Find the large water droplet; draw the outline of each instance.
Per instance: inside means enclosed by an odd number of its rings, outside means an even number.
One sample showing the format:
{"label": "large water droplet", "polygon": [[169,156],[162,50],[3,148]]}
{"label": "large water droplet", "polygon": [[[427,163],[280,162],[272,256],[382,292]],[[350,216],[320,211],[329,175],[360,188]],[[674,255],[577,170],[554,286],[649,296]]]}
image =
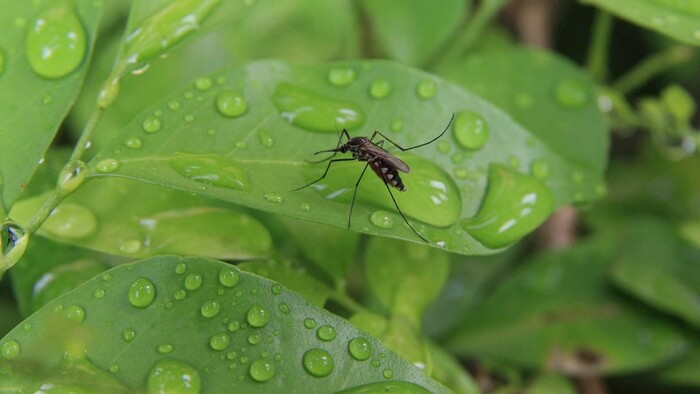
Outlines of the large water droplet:
{"label": "large water droplet", "polygon": [[423,99],[429,99],[435,96],[437,92],[437,87],[434,81],[430,80],[424,80],[419,82],[416,87],[416,91],[419,97]]}
{"label": "large water droplet", "polygon": [[371,223],[377,227],[384,229],[392,228],[394,224],[393,219],[389,213],[385,211],[375,211],[370,215],[370,219]]}
{"label": "large water droplet", "polygon": [[561,81],[556,85],[555,94],[557,101],[562,105],[569,108],[578,108],[582,107],[587,103],[589,94],[586,84],[581,80],[574,78],[569,78]]}
{"label": "large water droplet", "polygon": [[239,274],[237,269],[230,267],[225,267],[220,270],[219,275],[219,280],[221,284],[227,287],[235,287],[238,282],[239,278]]}
{"label": "large water droplet", "polygon": [[27,235],[24,229],[13,221],[9,220],[6,220],[0,224],[0,261],[5,267],[7,269],[16,263],[23,255],[29,240],[29,235]]}
{"label": "large water droplet", "polygon": [[175,393],[184,394],[192,394],[199,393],[201,389],[201,383],[199,375],[196,369],[189,365],[180,361],[169,359],[162,359],[155,363],[148,376],[147,384],[149,394]]}
{"label": "large water droplet", "polygon": [[250,191],[250,182],[247,174],[245,170],[239,167],[238,163],[223,156],[212,154],[200,154],[178,153],[169,160],[170,166],[182,176],[191,180],[209,185],[243,191]]}
{"label": "large water droplet", "polygon": [[351,68],[347,68],[332,68],[328,73],[327,77],[329,82],[334,85],[339,86],[345,86],[350,84],[356,79],[356,75],[355,71]]}
{"label": "large water droplet", "polygon": [[380,79],[373,81],[370,85],[369,90],[371,97],[377,99],[381,99],[387,97],[391,93],[392,89],[391,83],[388,80]]}
{"label": "large water droplet", "polygon": [[95,166],[96,170],[101,173],[111,173],[117,170],[120,166],[120,162],[115,159],[109,158],[99,161]]}
{"label": "large water droplet", "polygon": [[224,90],[219,93],[216,99],[216,106],[220,114],[229,117],[237,117],[241,116],[247,112],[248,106],[246,101],[242,94],[228,90]]}
{"label": "large water droplet", "polygon": [[92,211],[80,205],[68,203],[64,203],[55,208],[47,220],[42,226],[42,230],[57,237],[72,239],[81,239],[95,232],[97,228],[97,219]]}
{"label": "large water droplet", "polygon": [[268,310],[263,307],[259,305],[255,304],[249,308],[246,316],[246,320],[250,326],[255,327],[263,327],[269,322],[270,318],[270,314]]}
{"label": "large water droplet", "polygon": [[312,349],[304,353],[302,361],[305,370],[312,375],[316,377],[324,377],[329,375],[333,371],[334,365],[333,359],[327,351],[320,349]]}
{"label": "large water droplet", "polygon": [[372,350],[370,342],[366,338],[358,337],[353,339],[348,342],[348,350],[353,358],[359,361],[363,361],[368,360],[371,356]]}
{"label": "large water droplet", "polygon": [[150,305],[154,301],[156,294],[155,286],[148,278],[137,278],[131,285],[128,292],[128,297],[131,304],[136,307],[140,308],[144,308]]}
{"label": "large water droplet", "polygon": [[209,344],[212,349],[219,351],[226,349],[229,345],[230,341],[228,334],[221,332],[223,333],[218,333],[211,336]]}
{"label": "large water droplet", "polygon": [[72,2],[66,1],[56,1],[51,3],[51,7],[41,12],[28,33],[26,39],[26,49],[27,59],[32,69],[39,75],[46,78],[58,78],[63,77],[72,72],[82,63],[87,47],[87,43],[85,31],[78,16],[77,16]]}
{"label": "large water droplet", "polygon": [[311,91],[285,83],[279,83],[272,98],[281,116],[294,125],[308,130],[320,132],[335,133],[337,128],[355,129],[363,125],[365,121],[365,117],[359,106],[353,103],[333,100],[319,95]]}
{"label": "large water droplet", "polygon": [[474,217],[463,221],[462,226],[466,231],[483,244],[491,248],[498,248],[503,247],[517,240],[537,227],[547,218],[554,208],[554,201],[551,191],[540,181],[533,177],[518,173],[499,165],[491,165],[489,171],[489,182],[487,191],[479,211]]}
{"label": "large water droplet", "polygon": [[3,358],[7,360],[13,360],[20,356],[21,351],[21,347],[19,343],[15,340],[7,340],[0,348],[0,352]]}
{"label": "large water droplet", "polygon": [[58,177],[57,186],[63,194],[69,194],[71,193],[83,184],[87,176],[86,165],[83,161],[75,160],[67,163],[62,170]]}
{"label": "large water droplet", "polygon": [[249,368],[249,373],[252,379],[258,382],[265,382],[271,379],[275,374],[275,368],[272,362],[265,358],[258,358],[252,362]]}
{"label": "large water droplet", "polygon": [[453,128],[454,137],[459,144],[466,149],[477,150],[482,148],[488,140],[490,132],[488,123],[486,121],[481,115],[472,111],[466,110],[461,112],[456,116]]}
{"label": "large water droplet", "polygon": [[220,306],[219,302],[214,300],[210,300],[203,303],[201,307],[201,315],[207,318],[211,318],[217,315],[220,311]]}
{"label": "large water droplet", "polygon": [[187,290],[197,290],[202,284],[202,277],[200,274],[194,273],[193,273],[186,275],[184,285]]}

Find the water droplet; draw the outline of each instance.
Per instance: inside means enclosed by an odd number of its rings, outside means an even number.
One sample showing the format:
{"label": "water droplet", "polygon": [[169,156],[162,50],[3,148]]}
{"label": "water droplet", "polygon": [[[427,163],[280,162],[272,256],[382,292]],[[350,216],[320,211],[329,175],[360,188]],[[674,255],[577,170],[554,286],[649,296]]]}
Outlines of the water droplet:
{"label": "water droplet", "polygon": [[195,87],[199,90],[204,91],[210,89],[213,83],[213,81],[208,77],[200,77],[195,80]]}
{"label": "water droplet", "polygon": [[63,168],[58,177],[57,186],[63,194],[70,194],[83,184],[87,176],[87,165],[82,161],[78,160],[74,160],[67,163]]}
{"label": "water droplet", "polygon": [[95,232],[97,228],[97,219],[92,211],[80,205],[67,203],[64,203],[55,208],[42,227],[43,230],[54,236],[69,239],[81,239]]}
{"label": "water droplet", "polygon": [[219,314],[220,310],[220,303],[214,300],[210,300],[205,302],[204,302],[201,307],[201,315],[207,318],[211,318],[214,317]]}
{"label": "water droplet", "polygon": [[462,167],[455,167],[454,172],[454,173],[456,177],[461,179],[465,179],[469,177],[469,172],[466,168]]}
{"label": "water droplet", "polygon": [[221,284],[227,287],[235,287],[238,282],[239,278],[239,274],[237,269],[230,267],[225,267],[220,270],[219,275],[219,280]]}
{"label": "water droplet", "polygon": [[274,142],[274,141],[271,135],[266,131],[262,129],[258,130],[258,137],[260,145],[264,147],[269,148],[273,146]]}
{"label": "water droplet", "polygon": [[230,332],[234,332],[240,329],[240,324],[238,321],[234,321],[228,324],[228,329]]}
{"label": "water droplet", "polygon": [[218,95],[216,99],[216,106],[220,114],[229,117],[240,117],[248,111],[248,106],[246,101],[242,94],[228,90],[223,90]]}
{"label": "water droplet", "polygon": [[228,334],[221,332],[223,333],[218,333],[211,336],[209,343],[211,348],[214,350],[220,351],[225,349],[229,346],[230,340]]}
{"label": "water droplet", "polygon": [[116,373],[118,372],[120,368],[118,364],[113,364],[108,368],[111,373]]}
{"label": "water droplet", "polygon": [[137,253],[142,250],[143,245],[142,241],[138,239],[133,238],[127,239],[121,241],[119,245],[119,251],[125,254],[133,254]]}
{"label": "water droplet", "polygon": [[157,347],[157,351],[162,354],[166,354],[172,352],[174,349],[172,345],[168,344],[162,344]]}
{"label": "water droplet", "polygon": [[148,391],[149,394],[171,393],[188,394],[195,394],[200,392],[201,388],[201,383],[199,375],[196,369],[189,365],[180,361],[166,358],[156,362],[149,373],[147,381]]}
{"label": "water droplet", "polygon": [[275,374],[275,368],[272,362],[267,359],[263,358],[258,358],[251,363],[249,369],[249,373],[252,379],[258,382],[265,382],[271,379]]}
{"label": "water droplet", "polygon": [[161,122],[160,119],[154,116],[148,116],[142,123],[142,127],[145,132],[150,133],[154,133],[160,130],[161,126]]}
{"label": "water droplet", "polygon": [[518,173],[499,165],[491,165],[489,171],[489,181],[486,194],[477,214],[472,218],[462,221],[462,227],[477,240],[486,246],[492,248],[498,248],[503,247],[517,240],[537,227],[547,218],[554,208],[554,201],[551,191],[536,178]]}
{"label": "water droplet", "polygon": [[127,329],[129,328],[125,329],[124,329],[121,334],[123,340],[127,342],[130,342],[134,340],[136,335],[135,331],[132,329]]}
{"label": "water droplet", "polygon": [[144,308],[150,305],[154,300],[156,296],[156,290],[154,284],[149,279],[141,277],[135,280],[131,285],[128,291],[128,297],[131,304],[136,307],[140,308]]}
{"label": "water droplet", "polygon": [[397,132],[401,131],[403,127],[403,121],[400,119],[396,119],[392,121],[390,127],[392,131]]}
{"label": "water droplet", "polygon": [[290,309],[287,304],[283,303],[280,303],[278,306],[279,311],[283,313],[284,314],[288,314],[290,313]]}
{"label": "water droplet", "polygon": [[334,365],[333,359],[327,351],[320,349],[312,349],[304,353],[302,361],[305,370],[312,375],[316,377],[324,377],[329,375],[333,371]]}
{"label": "water droplet", "polygon": [[270,318],[270,314],[266,309],[259,305],[255,304],[249,308],[246,316],[246,320],[250,326],[255,327],[263,327],[269,322]]}
{"label": "water droplet", "polygon": [[481,115],[472,111],[466,110],[459,113],[456,117],[453,127],[453,131],[455,139],[461,146],[467,149],[476,150],[480,149],[487,143],[490,134],[489,125]]}
{"label": "water droplet", "polygon": [[186,263],[182,262],[180,262],[175,265],[175,270],[174,268],[175,273],[179,275],[183,274],[187,271],[187,267]]}
{"label": "water droplet", "polygon": [[42,103],[46,105],[51,104],[53,101],[53,96],[47,93],[47,94],[44,95],[42,99]]}
{"label": "water droplet", "polygon": [[105,274],[102,276],[102,280],[106,282],[111,280],[112,279],[112,275],[110,274]]}
{"label": "water droplet", "polygon": [[299,205],[299,209],[303,211],[310,211],[311,209],[311,205],[307,203],[302,203]]}
{"label": "water droplet", "polygon": [[368,360],[371,356],[372,351],[370,342],[364,338],[358,337],[353,339],[348,342],[348,350],[353,358],[359,361],[363,361]]}
{"label": "water droplet", "polygon": [[283,201],[283,197],[280,195],[276,193],[267,193],[263,196],[266,201],[274,203],[280,203]]}
{"label": "water droplet", "polygon": [[94,297],[98,299],[103,299],[106,294],[105,290],[103,289],[96,289],[94,292]]}
{"label": "water droplet", "polygon": [[214,129],[209,129],[208,131],[207,129],[207,134],[211,136],[215,135],[216,134],[216,130]]}
{"label": "water droplet", "polygon": [[241,149],[245,149],[247,148],[247,144],[243,141],[239,141],[235,143],[236,148]]}
{"label": "water droplet", "polygon": [[15,340],[9,340],[2,344],[0,350],[0,354],[1,352],[3,358],[7,360],[13,360],[19,357],[21,351],[21,347],[19,343]]}
{"label": "water droplet", "polygon": [[87,48],[86,34],[81,22],[74,9],[71,2],[51,2],[52,6],[41,12],[39,16],[31,27],[26,37],[25,46],[28,62],[35,73],[46,78],[60,78],[65,76],[77,69],[83,61]]}
{"label": "water droplet", "polygon": [[142,147],[143,143],[141,139],[137,137],[133,136],[125,140],[125,145],[129,148],[134,149],[138,149]]}
{"label": "water droplet", "polygon": [[317,333],[316,333],[318,338],[324,341],[332,341],[336,336],[336,332],[335,328],[329,325],[323,325],[318,328]]}
{"label": "water droplet", "polygon": [[555,95],[558,102],[562,105],[569,108],[578,108],[583,107],[587,103],[589,94],[586,84],[582,80],[572,78],[562,80],[558,83],[555,89]]}
{"label": "water droplet", "polygon": [[256,345],[260,343],[261,341],[261,339],[260,335],[256,334],[253,334],[248,337],[248,343],[252,345]]}
{"label": "water droplet", "polygon": [[379,210],[381,211],[374,211],[370,216],[370,220],[372,224],[379,228],[387,229],[392,228],[394,224],[393,219],[388,212]]}
{"label": "water droplet", "polygon": [[232,160],[222,156],[211,154],[199,154],[177,153],[169,161],[170,166],[182,176],[191,180],[209,185],[243,191],[250,191],[250,182],[245,170],[239,167],[237,163]]}
{"label": "water droplet", "polygon": [[337,128],[355,129],[363,125],[365,121],[364,114],[358,105],[348,102],[337,101],[323,97],[311,91],[297,87],[287,83],[279,83],[272,98],[281,116],[294,125],[308,130],[320,132],[335,133]]}
{"label": "water droplet", "polygon": [[514,155],[510,155],[508,158],[509,163],[512,168],[517,170],[518,169],[519,169],[521,163],[519,157],[518,157]]}
{"label": "water droplet", "polygon": [[381,365],[379,361],[377,360],[373,360],[371,363],[372,366],[375,367],[375,368],[380,366]]}
{"label": "water droplet", "polygon": [[279,284],[274,284],[271,286],[271,290],[273,294],[278,295],[282,292],[282,286]]}
{"label": "water droplet", "polygon": [[530,169],[531,174],[535,177],[542,180],[547,179],[550,175],[550,167],[547,161],[543,159],[532,161]]}
{"label": "water droplet", "polygon": [[315,328],[317,324],[315,320],[311,318],[306,318],[304,321],[304,326],[309,329],[311,329]]}
{"label": "water droplet", "polygon": [[332,68],[328,73],[327,78],[330,83],[336,86],[344,86],[348,85],[353,82],[356,78],[356,72],[351,68]]}
{"label": "water droplet", "polygon": [[373,98],[377,99],[381,99],[387,97],[391,93],[392,89],[391,83],[388,80],[380,79],[372,82],[369,89],[370,94]]}
{"label": "water droplet", "polygon": [[183,300],[186,298],[187,294],[186,290],[180,289],[174,293],[174,298],[177,300]]}
{"label": "water droplet", "polygon": [[423,99],[429,99],[435,96],[437,92],[437,87],[435,82],[431,80],[423,80],[417,84],[416,91],[419,97]]}
{"label": "water droplet", "polygon": [[108,158],[110,159],[105,159],[98,162],[95,166],[96,170],[101,173],[111,173],[115,171],[119,168],[120,164],[119,160]]}
{"label": "water droplet", "polygon": [[180,109],[181,108],[181,104],[179,101],[175,100],[171,100],[168,104],[168,108],[173,111],[176,111]]}
{"label": "water droplet", "polygon": [[76,305],[72,305],[67,307],[63,311],[64,317],[69,321],[76,323],[80,323],[84,321],[85,315],[85,310],[81,307]]}
{"label": "water droplet", "polygon": [[185,278],[185,280],[184,285],[187,290],[197,290],[202,284],[202,277],[200,274],[196,273],[189,273]]}
{"label": "water droplet", "polygon": [[393,378],[393,371],[390,369],[385,369],[383,372],[383,374],[384,378],[389,379]]}

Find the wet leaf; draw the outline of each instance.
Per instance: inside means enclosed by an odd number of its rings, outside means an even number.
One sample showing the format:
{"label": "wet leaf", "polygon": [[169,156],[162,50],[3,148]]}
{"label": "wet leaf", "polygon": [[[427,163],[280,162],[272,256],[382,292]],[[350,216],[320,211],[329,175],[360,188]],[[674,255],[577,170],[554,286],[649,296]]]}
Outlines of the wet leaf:
{"label": "wet leaf", "polygon": [[271,260],[269,261],[259,261],[245,262],[238,265],[240,269],[275,281],[280,283],[304,297],[310,304],[320,307],[324,305],[332,291],[331,288],[301,268],[296,268],[287,263]]}
{"label": "wet leaf", "polygon": [[102,8],[102,1],[85,0],[71,1],[43,1],[31,2],[4,0],[0,3],[0,25],[2,29],[0,36],[0,100],[3,104],[0,108],[0,175],[0,206],[8,211],[32,176],[79,91],[89,63],[98,22]]}
{"label": "wet leaf", "polygon": [[[323,181],[298,192],[289,191],[319,178],[326,165],[305,163],[316,151],[334,147],[337,142],[336,128],[348,128],[353,135],[371,135],[373,130],[381,130],[402,146],[412,146],[437,137],[446,127],[452,114],[457,113],[454,125],[439,142],[400,156],[413,170],[404,176],[409,192],[393,192],[403,211],[432,244],[462,254],[484,254],[500,248],[527,234],[555,208],[573,200],[584,201],[596,198],[600,174],[568,162],[493,106],[455,86],[443,82],[427,74],[395,64],[383,62],[340,63],[323,66],[293,66],[267,60],[239,68],[227,68],[202,79],[155,104],[129,123],[115,140],[91,162],[93,176],[119,176],[142,180],[271,212],[346,228],[353,186],[362,170],[362,163],[336,163]],[[353,215],[353,230],[421,242],[420,238],[404,225],[383,183],[370,173],[360,187]],[[125,142],[136,137],[144,143],[137,149],[124,149]],[[536,161],[536,175],[524,175]],[[178,102],[177,110],[169,109],[172,102]]]}
{"label": "wet leaf", "polygon": [[[46,305],[0,341],[4,357],[0,363],[3,383],[30,390],[42,383],[60,380],[64,371],[79,366],[81,371],[110,374],[113,385],[104,384],[114,391],[124,388],[137,391],[174,391],[190,384],[196,387],[195,392],[281,392],[291,387],[302,387],[313,392],[326,392],[352,388],[373,382],[422,388],[431,392],[450,392],[445,387],[429,379],[419,370],[387,349],[377,340],[353,327],[341,318],[311,306],[297,295],[268,280],[240,271],[225,263],[205,259],[162,256],[117,267],[97,277]],[[364,346],[351,346],[350,341],[361,337]],[[287,315],[278,309],[282,302],[290,308]],[[96,292],[105,292],[102,298],[95,298]]]}

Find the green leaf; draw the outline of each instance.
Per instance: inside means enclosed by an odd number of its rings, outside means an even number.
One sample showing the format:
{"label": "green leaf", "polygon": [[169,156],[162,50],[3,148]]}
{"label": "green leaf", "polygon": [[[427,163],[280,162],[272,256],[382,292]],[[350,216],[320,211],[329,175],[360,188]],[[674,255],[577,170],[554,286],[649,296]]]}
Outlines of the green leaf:
{"label": "green leaf", "polygon": [[549,370],[565,372],[572,375],[629,373],[661,365],[679,356],[688,344],[676,328],[660,316],[638,307],[618,295],[607,284],[607,273],[611,256],[611,242],[589,241],[564,251],[548,253],[526,263],[498,287],[489,298],[474,311],[465,315],[460,327],[446,342],[448,350],[460,357],[474,356],[491,357],[537,371],[545,364]]}
{"label": "green leaf", "polygon": [[[416,385],[432,392],[443,393],[449,390],[426,377],[421,371],[389,351],[377,340],[353,327],[346,321],[321,309],[311,306],[297,295],[268,280],[240,271],[225,263],[206,259],[161,256],[117,267],[53,301],[24,321],[30,328],[17,327],[0,342],[5,357],[0,362],[3,385],[21,379],[32,382],[19,387],[30,390],[42,383],[49,383],[77,364],[89,366],[89,370],[110,372],[118,388],[154,392],[182,390],[189,383],[193,392],[244,392],[277,393],[292,387],[302,387],[311,392],[328,392],[357,387],[372,382]],[[362,338],[370,350],[365,359],[363,352],[355,352],[357,359],[350,356],[349,343],[356,338]],[[291,310],[287,315],[279,310],[282,303]],[[26,366],[33,366],[35,372],[28,372]],[[105,296],[96,299],[96,292]],[[62,361],[68,355],[70,362]]]}
{"label": "green leaf", "polygon": [[695,1],[675,0],[578,0],[582,3],[593,5],[603,9],[621,18],[649,29],[654,30],[682,42],[694,45],[700,45],[700,3]]}
{"label": "green leaf", "polygon": [[3,104],[0,108],[0,172],[0,210],[8,211],[33,174],[80,89],[81,84],[89,64],[98,21],[102,8],[102,1],[84,0],[39,1],[33,2],[2,0],[0,4],[0,25],[2,29],[0,36],[0,100]]}
{"label": "green leaf", "polygon": [[[86,184],[63,201],[40,228],[40,234],[51,239],[107,253],[131,257],[143,257],[166,253],[212,257],[224,259],[245,259],[266,257],[271,249],[271,239],[266,229],[256,220],[239,209],[212,207],[200,198],[173,190],[126,179],[97,179]],[[26,225],[45,199],[44,195],[18,202],[11,213],[11,218]]]}
{"label": "green leaf", "polygon": [[428,350],[434,366],[431,377],[446,385],[458,394],[478,394],[480,392],[476,384],[463,365],[449,353],[439,346],[429,342],[428,345]]}
{"label": "green leaf", "polygon": [[278,282],[296,292],[303,297],[311,304],[315,306],[322,307],[326,302],[332,291],[329,287],[302,269],[294,267],[290,264],[271,260],[265,262],[261,261],[245,262],[238,265],[240,269]]}
{"label": "green leaf", "polygon": [[658,379],[663,382],[685,387],[700,387],[700,377],[697,372],[700,368],[700,344],[696,338],[695,341],[691,344],[689,353],[687,355],[671,365],[655,374]]}
{"label": "green leaf", "polygon": [[597,93],[592,79],[571,62],[553,53],[539,50],[512,47],[503,49],[477,52],[445,69],[441,74],[497,105],[539,138],[552,149],[571,162],[575,163],[601,177],[606,169],[609,145],[609,135],[603,115],[597,106]]}
{"label": "green leaf", "polygon": [[362,4],[370,22],[372,31],[383,51],[391,58],[410,65],[418,66],[426,63],[442,49],[445,42],[454,36],[458,29],[467,18],[471,2],[460,0],[445,0],[437,2],[428,2],[420,0],[363,0]]}
{"label": "green leaf", "polygon": [[661,220],[635,218],[626,224],[619,243],[619,252],[612,269],[614,282],[624,290],[660,309],[677,316],[696,326],[700,325],[700,251],[682,242],[676,233],[674,227]]}
{"label": "green leaf", "polygon": [[578,391],[571,381],[566,377],[562,375],[550,374],[544,374],[539,376],[532,382],[528,385],[528,389],[525,391],[529,394],[576,394]]}
{"label": "green leaf", "polygon": [[388,311],[394,315],[400,315],[408,319],[415,328],[419,328],[422,315],[425,309],[440,293],[448,276],[450,266],[448,254],[444,252],[421,245],[411,244],[395,240],[379,238],[372,238],[365,252],[365,266],[367,281],[372,292]]}
{"label": "green leaf", "polygon": [[8,332],[21,322],[22,318],[18,308],[17,304],[9,300],[2,299],[0,302],[0,316],[2,316],[2,319],[0,319],[0,335],[4,336]]}
{"label": "green leaf", "polygon": [[[335,147],[337,140],[336,128],[349,128],[353,135],[371,135],[373,130],[383,130],[391,139],[405,146],[420,144],[438,136],[447,125],[452,114],[458,112],[453,129],[437,143],[400,156],[413,170],[405,176],[408,193],[393,192],[402,210],[433,245],[463,254],[485,254],[516,241],[545,219],[554,208],[573,201],[595,199],[599,175],[567,161],[490,104],[458,88],[419,71],[388,62],[357,62],[318,66],[294,66],[266,60],[240,68],[226,68],[153,105],[122,129],[120,135],[91,161],[92,176],[118,176],[137,179],[272,212],[346,228],[353,187],[361,171],[362,163],[336,163],[323,181],[301,191],[291,192],[323,175],[325,164],[306,164],[316,151]],[[404,224],[382,182],[369,173],[359,189],[351,226],[355,231],[423,242]],[[538,177],[523,174],[536,161],[548,171],[536,170]],[[125,142],[137,137],[144,143],[138,148],[125,148]],[[476,140],[480,146],[467,149],[463,145]],[[486,209],[478,210],[484,200]]]}

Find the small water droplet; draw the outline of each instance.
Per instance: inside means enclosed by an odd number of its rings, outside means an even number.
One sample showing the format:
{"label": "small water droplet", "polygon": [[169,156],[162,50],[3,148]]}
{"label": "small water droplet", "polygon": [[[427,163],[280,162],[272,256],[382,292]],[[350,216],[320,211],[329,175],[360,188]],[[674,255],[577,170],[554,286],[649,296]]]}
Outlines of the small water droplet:
{"label": "small water droplet", "polygon": [[344,86],[348,85],[353,82],[356,78],[356,72],[351,68],[332,68],[328,73],[327,78],[330,83],[336,86]]}
{"label": "small water droplet", "polygon": [[455,167],[454,172],[454,173],[456,177],[461,179],[465,179],[469,177],[469,172],[466,168],[462,167]]}
{"label": "small water droplet", "polygon": [[135,331],[132,329],[131,329],[128,328],[123,330],[121,335],[123,340],[127,342],[130,342],[134,340],[136,335]]}
{"label": "small water droplet", "polygon": [[359,361],[363,361],[368,360],[371,356],[372,350],[370,342],[366,338],[358,337],[353,339],[348,342],[348,350],[353,358]]}
{"label": "small water droplet", "polygon": [[97,230],[97,219],[94,213],[90,210],[80,205],[68,203],[64,203],[55,208],[47,220],[42,226],[42,230],[57,237],[68,239],[80,239],[92,234]]}
{"label": "small water droplet", "polygon": [[561,80],[556,86],[555,91],[555,96],[558,102],[562,105],[569,108],[581,108],[587,103],[589,94],[586,84],[579,79],[573,78]]}
{"label": "small water droplet", "polygon": [[290,313],[290,309],[287,304],[283,303],[280,303],[278,306],[279,311],[283,313],[284,314],[288,314]]}
{"label": "small water droplet", "polygon": [[324,377],[329,375],[333,371],[334,365],[333,359],[327,351],[320,349],[312,349],[304,353],[302,363],[306,371],[313,376],[318,377]]}
{"label": "small water droplet", "polygon": [[396,119],[392,121],[390,127],[392,131],[397,132],[401,131],[403,127],[403,121],[400,119]]}
{"label": "small water droplet", "polygon": [[239,141],[235,143],[236,148],[241,149],[246,149],[247,147],[247,143],[243,141]]}
{"label": "small water droplet", "polygon": [[266,131],[262,129],[258,130],[258,138],[260,145],[266,148],[269,148],[273,146],[274,142],[274,141],[271,135]]}
{"label": "small water droplet", "polygon": [[120,368],[118,364],[111,364],[108,369],[112,373],[116,373],[118,372]]}
{"label": "small water droplet", "polygon": [[87,165],[82,161],[78,160],[74,160],[67,163],[63,168],[58,178],[57,185],[58,189],[60,189],[63,194],[70,194],[83,184],[87,176],[88,171],[86,171]]}
{"label": "small water droplet", "polygon": [[179,301],[183,300],[186,298],[187,294],[186,290],[180,289],[174,293],[174,298]]}
{"label": "small water droplet", "polygon": [[42,103],[46,105],[51,104],[53,101],[53,96],[47,93],[47,94],[44,95],[42,99]]}
{"label": "small water droplet", "polygon": [[169,161],[170,166],[182,176],[191,180],[209,185],[241,191],[250,191],[250,182],[247,174],[245,170],[239,167],[237,163],[227,157],[211,154],[199,154],[177,153]]}
{"label": "small water droplet", "polygon": [[456,117],[453,127],[453,133],[456,140],[462,147],[472,150],[477,150],[482,148],[488,140],[490,132],[488,123],[485,120],[481,115],[472,111],[466,110],[459,113]]}
{"label": "small water droplet", "polygon": [[172,101],[168,102],[168,108],[173,111],[176,111],[180,109],[181,108],[181,104],[179,101],[175,100],[170,100]]}
{"label": "small water droplet", "polygon": [[142,125],[143,130],[148,133],[154,133],[160,130],[161,126],[161,122],[160,119],[154,116],[150,116],[143,120]]}
{"label": "small water droplet", "polygon": [[270,380],[275,374],[275,368],[272,362],[265,358],[258,358],[251,363],[249,369],[249,373],[252,379],[258,382],[265,382]]}
{"label": "small water droplet", "polygon": [[133,254],[137,253],[142,250],[143,245],[142,241],[138,239],[133,238],[127,239],[121,241],[119,245],[119,251],[126,254]]}
{"label": "small water droplet", "polygon": [[229,345],[230,339],[227,333],[222,332],[212,335],[209,342],[210,346],[213,350],[220,351],[226,349]]}
{"label": "small water droplet", "polygon": [[137,137],[133,136],[128,138],[125,141],[125,145],[129,148],[134,149],[138,149],[142,147],[143,143],[141,139]]}
{"label": "small water droplet", "polygon": [[201,307],[201,315],[207,318],[210,318],[214,317],[219,314],[221,306],[220,305],[218,301],[213,300],[209,300],[209,301],[204,302]]}
{"label": "small water droplet", "polygon": [[416,91],[419,97],[423,99],[429,99],[435,96],[437,92],[437,87],[435,82],[431,80],[423,80],[417,84]]}
{"label": "small water droplet", "polygon": [[13,360],[19,357],[21,353],[21,347],[19,343],[15,340],[9,340],[2,344],[0,350],[0,354],[1,352],[3,358],[7,360]]}
{"label": "small water droplet", "polygon": [[268,310],[257,304],[250,307],[246,315],[246,320],[250,326],[259,328],[266,326],[270,319],[270,315]]}
{"label": "small water droplet", "polygon": [[393,371],[390,369],[385,369],[382,374],[383,374],[384,378],[389,379],[393,378]]}
{"label": "small water droplet", "polygon": [[543,180],[549,178],[550,174],[550,168],[549,164],[546,160],[542,159],[538,159],[531,163],[530,171],[533,176],[539,179]]}
{"label": "small water droplet", "polygon": [[311,209],[311,205],[307,203],[302,203],[299,205],[299,209],[303,211],[310,211]]}
{"label": "small water droplet", "polygon": [[381,211],[374,211],[370,216],[370,220],[372,224],[379,228],[386,229],[392,228],[394,224],[393,219],[388,212],[379,210]]}
{"label": "small water droplet", "polygon": [[67,2],[51,2],[51,6],[42,11],[28,32],[25,40],[27,59],[33,71],[45,78],[60,78],[69,74],[79,67],[83,60],[87,49],[87,41],[85,31],[81,22],[75,11],[73,3]]}
{"label": "small water droplet", "polygon": [[220,270],[219,275],[219,280],[221,284],[227,287],[235,287],[238,282],[239,278],[239,274],[237,269],[230,267],[225,267]]}
{"label": "small water droplet", "polygon": [[369,91],[371,96],[376,99],[381,99],[387,97],[391,93],[392,89],[391,83],[387,80],[383,79],[379,79],[372,82],[370,85]]}
{"label": "small water droplet", "polygon": [[266,201],[273,203],[280,203],[283,201],[283,197],[280,195],[276,193],[267,193],[263,196]]}
{"label": "small water droplet", "polygon": [[252,345],[256,345],[260,343],[261,341],[261,339],[260,335],[256,334],[253,334],[248,337],[248,343]]}
{"label": "small water droplet", "polygon": [[202,277],[200,274],[196,273],[189,273],[185,278],[185,280],[184,285],[187,290],[196,290],[201,287],[202,283]]}
{"label": "small water droplet", "polygon": [[336,332],[335,328],[329,325],[323,325],[318,328],[317,333],[316,333],[318,338],[324,341],[330,341],[334,340],[336,336]]}
{"label": "small water droplet", "polygon": [[317,324],[315,320],[311,318],[305,318],[304,322],[304,326],[309,329],[311,329],[315,328]]}
{"label": "small water droplet", "polygon": [[200,77],[195,80],[195,87],[199,90],[204,91],[210,89],[213,83],[213,81],[208,77]]}
{"label": "small water droplet", "polygon": [[175,273],[179,275],[183,274],[187,271],[187,267],[186,263],[182,262],[180,262],[175,265],[175,270],[174,268]]}
{"label": "small water droplet", "polygon": [[166,354],[172,352],[174,349],[172,345],[168,344],[162,344],[157,347],[157,352],[161,353],[162,354]]}
{"label": "small water droplet", "polygon": [[131,304],[136,307],[140,308],[144,308],[150,305],[154,300],[156,296],[156,291],[155,286],[149,279],[141,277],[135,280],[131,285],[128,291],[128,297]]}
{"label": "small water droplet", "polygon": [[72,305],[67,307],[63,311],[64,317],[69,321],[76,323],[80,323],[84,321],[85,315],[85,310],[81,307],[76,305]]}
{"label": "small water droplet", "polygon": [[184,116],[184,118],[185,122],[190,123],[192,123],[195,119],[194,115],[190,114],[188,114]]}
{"label": "small water droplet", "polygon": [[449,143],[445,141],[440,141],[442,142],[438,143],[437,148],[439,152],[445,154],[449,153],[451,147]]}
{"label": "small water droplet", "polygon": [[99,161],[95,166],[96,170],[101,173],[111,173],[117,170],[120,166],[120,162],[115,159],[109,158]]}
{"label": "small water droplet", "polygon": [[106,294],[105,290],[103,289],[96,289],[94,292],[94,297],[98,299],[103,299]]}
{"label": "small water droplet", "polygon": [[216,106],[220,114],[221,114],[227,117],[240,117],[248,111],[248,106],[246,101],[242,94],[228,90],[223,90],[217,95],[216,102]]}
{"label": "small water droplet", "polygon": [[149,373],[147,381],[148,393],[152,394],[169,393],[190,394],[200,393],[201,389],[201,381],[197,370],[188,364],[172,359],[166,358],[156,362]]}
{"label": "small water droplet", "polygon": [[276,295],[279,295],[282,291],[282,286],[279,284],[273,284],[271,287],[271,292]]}
{"label": "small water droplet", "polygon": [[228,324],[228,329],[230,332],[234,332],[240,329],[240,323],[237,321],[233,321]]}

